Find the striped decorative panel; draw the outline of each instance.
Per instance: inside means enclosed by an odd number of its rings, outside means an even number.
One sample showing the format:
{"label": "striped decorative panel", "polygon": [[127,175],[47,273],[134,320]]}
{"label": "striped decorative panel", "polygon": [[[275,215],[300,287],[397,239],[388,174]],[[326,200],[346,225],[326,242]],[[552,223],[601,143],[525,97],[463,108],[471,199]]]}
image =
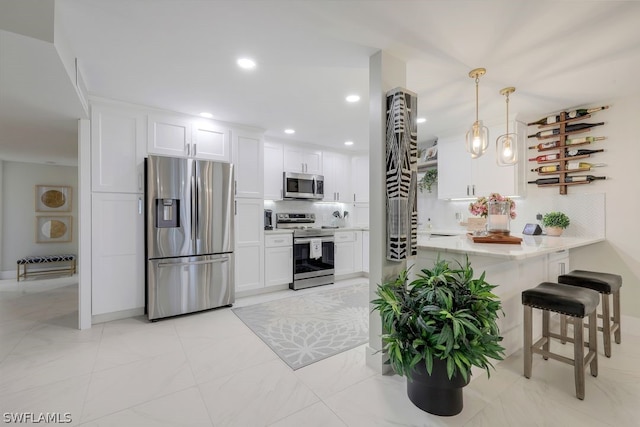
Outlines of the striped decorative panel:
{"label": "striped decorative panel", "polygon": [[400,261],[417,254],[417,133],[416,115],[417,111],[417,95],[403,88],[397,88],[387,93],[386,150],[387,252],[387,260]]}

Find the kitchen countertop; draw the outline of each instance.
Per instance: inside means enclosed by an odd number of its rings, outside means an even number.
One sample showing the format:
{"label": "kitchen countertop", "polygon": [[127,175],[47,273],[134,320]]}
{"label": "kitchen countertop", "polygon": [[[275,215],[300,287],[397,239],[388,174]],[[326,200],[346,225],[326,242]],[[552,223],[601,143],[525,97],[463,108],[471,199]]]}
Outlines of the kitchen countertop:
{"label": "kitchen countertop", "polygon": [[514,235],[523,238],[522,244],[475,243],[465,235],[433,238],[418,235],[418,250],[457,253],[463,253],[471,255],[494,257],[516,260],[521,260],[559,251],[589,245],[606,240],[598,237],[589,238],[567,237],[528,236]]}
{"label": "kitchen countertop", "polygon": [[[276,228],[272,230],[264,230],[265,234],[289,234],[293,233],[294,229]],[[367,227],[342,227],[340,228],[330,228],[330,230],[333,230],[337,232],[344,231],[367,231],[370,229]]]}

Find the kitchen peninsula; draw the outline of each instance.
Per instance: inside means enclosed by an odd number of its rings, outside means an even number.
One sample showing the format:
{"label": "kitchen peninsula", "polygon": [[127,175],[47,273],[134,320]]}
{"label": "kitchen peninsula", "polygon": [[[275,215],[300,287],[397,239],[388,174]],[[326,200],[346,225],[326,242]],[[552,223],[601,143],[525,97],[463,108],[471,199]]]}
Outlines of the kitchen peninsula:
{"label": "kitchen peninsula", "polygon": [[[474,271],[474,277],[478,277],[485,271],[487,282],[498,286],[493,291],[502,301],[504,316],[498,320],[503,340],[502,345],[506,348],[505,357],[521,348],[523,344],[521,292],[526,289],[532,288],[545,281],[556,282],[558,275],[569,271],[569,249],[585,246],[604,241],[604,237],[568,237],[522,236],[523,240],[521,244],[509,244],[475,243],[465,235],[430,239],[426,236],[418,238],[418,256],[411,273],[415,274],[424,268],[430,268],[438,258],[445,259],[451,262],[465,263],[467,256]],[[534,320],[534,335],[539,334],[540,320]]]}

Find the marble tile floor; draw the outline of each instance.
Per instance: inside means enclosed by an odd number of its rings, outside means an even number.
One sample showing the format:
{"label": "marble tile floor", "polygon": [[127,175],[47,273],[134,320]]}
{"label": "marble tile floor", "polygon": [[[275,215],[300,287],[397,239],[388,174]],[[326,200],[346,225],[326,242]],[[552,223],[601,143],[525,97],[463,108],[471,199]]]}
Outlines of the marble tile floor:
{"label": "marble tile floor", "polygon": [[[612,359],[607,359],[600,350],[598,378],[587,377],[585,401],[575,399],[572,367],[552,360],[544,361],[537,355],[534,360],[533,377],[528,380],[522,376],[522,353],[518,352],[499,364],[488,380],[486,374],[477,374],[464,393],[464,411],[455,417],[432,416],[414,407],[406,396],[404,377],[380,375],[365,365],[365,345],[294,371],[289,368],[227,308],[151,323],[140,317],[94,325],[90,330],[75,330],[77,314],[77,282],[72,278],[32,280],[18,283],[13,280],[0,280],[0,414],[7,423],[7,413],[69,413],[72,425],[93,426],[296,426],[341,427],[398,426],[637,426],[640,418],[640,320],[623,317],[623,344],[614,346]],[[290,296],[292,292],[282,291],[275,294],[242,298],[236,305],[251,304],[266,299]],[[571,354],[571,347],[556,344],[553,349]],[[335,285],[344,286],[364,279],[353,279]],[[317,292],[323,288],[314,288],[305,292]]]}

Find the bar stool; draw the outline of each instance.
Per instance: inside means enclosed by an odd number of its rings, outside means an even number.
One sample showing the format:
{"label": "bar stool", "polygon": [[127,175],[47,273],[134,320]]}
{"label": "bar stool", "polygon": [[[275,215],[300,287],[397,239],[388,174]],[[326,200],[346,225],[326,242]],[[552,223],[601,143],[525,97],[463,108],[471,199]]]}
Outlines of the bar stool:
{"label": "bar stool", "polygon": [[[545,360],[551,358],[574,366],[575,385],[577,398],[583,401],[585,393],[585,369],[589,364],[591,376],[596,377],[598,373],[597,358],[597,326],[593,324],[597,319],[596,309],[599,301],[599,296],[596,291],[589,289],[578,289],[572,286],[548,282],[544,282],[536,287],[522,292],[522,302],[524,310],[524,376],[530,379],[532,371],[532,359],[533,353],[541,354]],[[574,337],[570,338],[551,332],[549,327],[551,311],[570,316],[574,325]],[[562,339],[574,343],[574,359],[568,358],[550,351],[550,338]],[[543,309],[542,322],[542,338],[533,344],[532,308]],[[586,316],[589,316],[589,351],[585,357],[584,353],[583,324]]]}
{"label": "bar stool", "polygon": [[[558,282],[564,284],[583,288],[592,289],[598,292],[602,295],[602,314],[597,316],[602,318],[602,326],[597,329],[603,332],[604,352],[607,357],[611,357],[611,335],[613,332],[616,344],[621,344],[620,315],[620,289],[622,285],[622,279],[620,275],[582,270],[575,270],[558,277]],[[561,333],[566,336],[566,325],[561,317]],[[609,295],[613,294],[613,316],[610,315],[610,302]]]}

